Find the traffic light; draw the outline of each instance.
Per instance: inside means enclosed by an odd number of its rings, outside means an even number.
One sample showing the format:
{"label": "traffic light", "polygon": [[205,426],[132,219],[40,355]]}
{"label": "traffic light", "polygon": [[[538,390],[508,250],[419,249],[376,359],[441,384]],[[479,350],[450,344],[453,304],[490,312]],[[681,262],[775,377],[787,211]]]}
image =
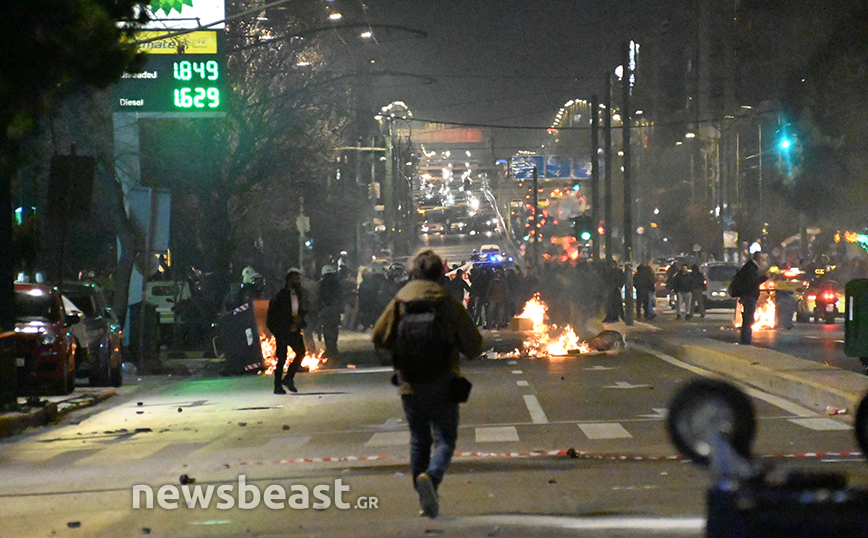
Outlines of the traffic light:
{"label": "traffic light", "polygon": [[792,125],[787,123],[780,128],[777,133],[777,148],[780,156],[779,165],[781,172],[791,178],[798,174],[802,158],[802,150],[800,141]]}
{"label": "traffic light", "polygon": [[584,241],[588,241],[592,239],[593,235],[594,224],[591,217],[586,215],[579,215],[581,216],[572,217],[573,227],[573,235],[578,239]]}

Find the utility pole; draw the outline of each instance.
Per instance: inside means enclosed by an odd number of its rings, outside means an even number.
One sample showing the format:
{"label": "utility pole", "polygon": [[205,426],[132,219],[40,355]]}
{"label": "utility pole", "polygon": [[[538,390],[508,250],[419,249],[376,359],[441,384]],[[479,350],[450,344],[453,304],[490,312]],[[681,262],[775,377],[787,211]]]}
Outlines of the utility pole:
{"label": "utility pole", "polygon": [[591,204],[593,228],[592,233],[592,256],[595,261],[599,261],[600,257],[600,237],[598,231],[600,219],[599,204],[599,157],[598,153],[599,147],[599,123],[598,119],[599,111],[599,100],[597,95],[593,93],[591,103]]}
{"label": "utility pole", "polygon": [[605,187],[604,202],[605,206],[604,210],[605,252],[607,265],[612,262],[612,240],[613,224],[612,175],[611,126],[612,113],[611,112],[611,74],[607,73],[606,78],[605,87],[606,95],[604,103],[604,151],[605,171],[604,175]]}
{"label": "utility pole", "polygon": [[395,218],[393,183],[393,157],[392,134],[392,124],[391,120],[387,119],[385,135],[385,146],[386,150],[385,159],[385,175],[382,186],[382,191],[384,206],[384,210],[383,214],[384,218],[385,236],[386,247],[391,250],[394,237],[393,229],[396,227]]}
{"label": "utility pole", "polygon": [[622,121],[623,151],[624,155],[623,162],[624,170],[623,174],[624,188],[624,269],[626,277],[625,294],[625,324],[629,326],[633,325],[633,311],[634,307],[632,262],[633,250],[632,240],[633,236],[632,209],[633,205],[631,163],[631,120],[630,99],[632,74],[630,56],[630,43],[625,41],[622,45],[622,88],[623,96]]}
{"label": "utility pole", "polygon": [[533,167],[533,191],[532,196],[534,224],[533,257],[532,267],[537,267],[539,259],[539,240],[540,228],[538,227],[539,215],[538,177],[538,171],[536,166]]}

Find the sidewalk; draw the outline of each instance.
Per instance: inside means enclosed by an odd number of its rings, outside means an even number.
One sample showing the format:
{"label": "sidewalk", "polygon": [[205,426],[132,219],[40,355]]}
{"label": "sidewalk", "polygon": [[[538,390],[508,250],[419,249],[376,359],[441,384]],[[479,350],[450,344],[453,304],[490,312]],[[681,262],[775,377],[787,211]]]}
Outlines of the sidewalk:
{"label": "sidewalk", "polygon": [[857,407],[868,391],[868,376],[792,356],[769,349],[752,346],[744,346],[693,335],[686,335],[664,324],[658,326],[636,321],[631,328],[620,322],[604,327],[624,333],[629,344],[674,357],[684,362],[796,402],[821,414],[825,414],[828,407],[846,411],[844,419],[852,421]]}
{"label": "sidewalk", "polygon": [[41,426],[50,424],[70,412],[74,410],[95,405],[117,394],[116,390],[100,388],[85,389],[74,395],[41,397],[39,399],[40,405],[28,405],[25,398],[19,398],[20,410],[0,413],[0,438],[8,436],[32,426]]}

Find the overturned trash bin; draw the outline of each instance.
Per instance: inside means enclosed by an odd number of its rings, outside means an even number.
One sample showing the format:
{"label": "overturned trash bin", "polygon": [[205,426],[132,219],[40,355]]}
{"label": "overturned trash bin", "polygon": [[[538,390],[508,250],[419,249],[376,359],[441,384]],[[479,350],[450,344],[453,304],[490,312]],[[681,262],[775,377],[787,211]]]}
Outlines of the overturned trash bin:
{"label": "overturned trash bin", "polygon": [[263,365],[261,345],[257,320],[252,303],[247,303],[218,318],[216,325],[220,350],[224,358],[223,374],[228,375],[238,375],[248,373],[257,373],[262,370]]}

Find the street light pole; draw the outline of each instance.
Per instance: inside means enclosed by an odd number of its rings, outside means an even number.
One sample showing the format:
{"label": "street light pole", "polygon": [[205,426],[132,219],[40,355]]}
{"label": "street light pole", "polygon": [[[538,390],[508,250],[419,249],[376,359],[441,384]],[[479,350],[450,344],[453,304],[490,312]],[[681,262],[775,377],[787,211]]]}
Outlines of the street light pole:
{"label": "street light pole", "polygon": [[605,170],[604,174],[605,190],[604,199],[605,247],[606,261],[608,265],[612,260],[612,235],[613,211],[612,206],[613,202],[612,197],[612,169],[611,132],[612,126],[611,122],[612,118],[611,107],[611,74],[607,73],[605,87],[606,95],[604,105],[604,152]]}
{"label": "street light pole", "polygon": [[634,309],[632,264],[633,258],[633,233],[632,210],[633,203],[632,186],[631,137],[632,121],[630,105],[630,100],[632,73],[630,62],[630,43],[625,41],[622,45],[622,87],[623,99],[622,122],[623,150],[624,211],[624,269],[626,277],[625,292],[625,310],[624,321],[627,326],[633,326],[633,307]]}

